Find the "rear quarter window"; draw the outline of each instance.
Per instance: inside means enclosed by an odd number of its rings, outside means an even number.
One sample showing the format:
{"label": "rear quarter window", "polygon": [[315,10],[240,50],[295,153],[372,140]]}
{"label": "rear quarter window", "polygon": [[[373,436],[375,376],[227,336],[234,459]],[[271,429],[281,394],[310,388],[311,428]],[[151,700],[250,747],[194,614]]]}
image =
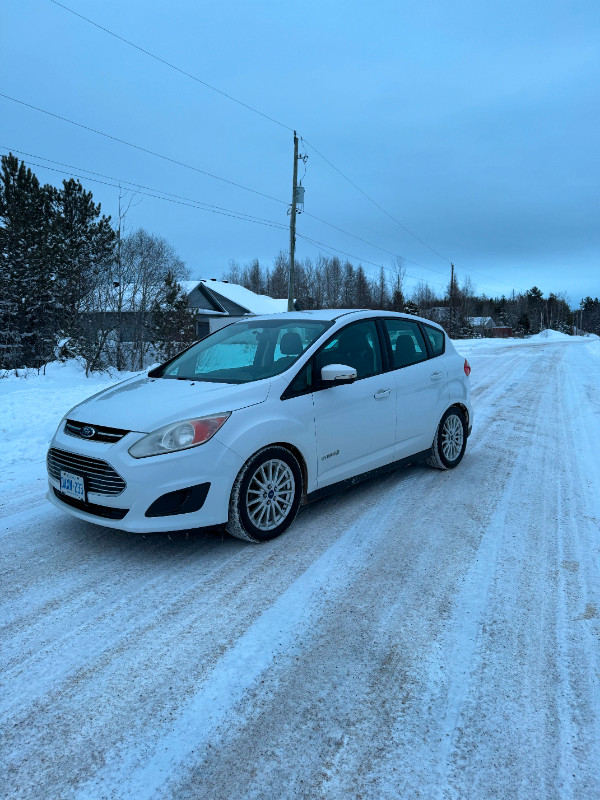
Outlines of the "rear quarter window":
{"label": "rear quarter window", "polygon": [[445,350],[445,335],[443,331],[425,324],[423,325],[426,335],[432,349],[434,357],[443,354]]}

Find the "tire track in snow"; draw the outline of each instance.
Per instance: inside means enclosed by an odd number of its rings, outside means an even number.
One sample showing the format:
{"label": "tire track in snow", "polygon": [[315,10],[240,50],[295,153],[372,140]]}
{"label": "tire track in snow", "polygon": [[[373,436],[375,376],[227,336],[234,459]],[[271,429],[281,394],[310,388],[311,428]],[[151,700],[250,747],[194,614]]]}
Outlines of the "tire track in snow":
{"label": "tire track in snow", "polygon": [[311,565],[251,626],[215,666],[211,674],[187,705],[168,732],[162,734],[154,746],[130,744],[126,751],[106,758],[106,766],[94,776],[93,780],[77,788],[77,796],[83,798],[95,794],[103,785],[119,786],[118,797],[140,800],[154,797],[188,760],[193,753],[215,738],[219,726],[228,718],[239,724],[235,709],[243,700],[249,690],[271,666],[278,656],[290,657],[321,611],[324,600],[334,596],[365,567],[364,529],[372,529],[376,534],[369,541],[369,548],[377,543],[383,532],[376,527],[377,519],[398,509],[399,487],[370,509]]}
{"label": "tire track in snow", "polygon": [[[531,393],[531,386],[538,383],[540,366],[528,360],[515,381],[515,369],[504,370],[502,364],[495,374],[502,373],[503,377],[485,398],[488,415],[475,450],[508,455],[518,453],[510,465],[507,479],[498,485],[496,495],[498,499],[485,520],[477,547],[470,559],[470,565],[452,602],[452,614],[425,659],[425,682],[421,699],[412,710],[417,723],[414,729],[407,729],[404,719],[397,727],[394,736],[397,747],[409,749],[407,755],[401,759],[404,769],[412,769],[419,777],[419,785],[427,797],[464,798],[473,789],[466,785],[454,792],[450,788],[457,745],[465,722],[463,718],[464,709],[477,685],[477,670],[482,659],[482,629],[496,578],[499,551],[505,534],[507,518],[513,513],[515,498],[519,496],[524,472],[528,472],[531,456],[537,446],[536,437],[521,430],[507,422],[526,408],[528,419],[535,419],[548,391]],[[499,407],[494,414],[490,413],[490,398]],[[492,468],[496,479],[501,479],[496,462]]]}
{"label": "tire track in snow", "polygon": [[[557,494],[560,603],[556,625],[560,656],[561,690],[557,698],[561,711],[560,775],[557,781],[557,791],[576,796],[589,793],[600,797],[600,775],[588,772],[587,763],[600,764],[600,655],[598,645],[600,626],[600,515],[593,515],[600,507],[597,491],[591,496],[590,487],[600,487],[600,470],[598,458],[600,443],[597,426],[588,430],[583,420],[591,415],[583,410],[583,376],[589,377],[590,371],[596,376],[596,386],[600,386],[600,368],[581,359],[581,365],[561,365],[562,383],[566,389],[563,395],[557,395],[557,402],[562,413],[559,418],[568,424],[559,425],[560,444],[558,449],[561,490]],[[581,519],[579,507],[590,508],[590,514]],[[596,722],[596,735],[590,734],[590,723]]]}
{"label": "tire track in snow", "polygon": [[[570,688],[564,704],[572,721],[563,764],[589,775],[597,764],[598,723],[593,672],[597,651],[597,620],[583,616],[596,591],[594,522],[582,523],[599,505],[590,493],[598,484],[598,473],[582,474],[576,456],[588,462],[598,441],[552,435],[534,422],[541,412],[559,408],[548,401],[565,390],[566,375],[552,373],[553,348],[515,358],[509,350],[482,363],[474,433],[461,469],[443,475],[416,467],[304,509],[291,533],[266,547],[245,549],[236,566],[224,562],[221,577],[203,583],[183,557],[157,568],[159,548],[137,576],[129,571],[149,545],[136,542],[125,548],[98,534],[94,557],[85,562],[85,533],[76,545],[69,538],[69,565],[60,561],[66,543],[56,532],[44,554],[44,535],[8,540],[15,553],[28,560],[35,580],[57,585],[57,611],[72,568],[79,570],[77,592],[65,599],[64,614],[81,613],[91,600],[83,635],[89,644],[95,631],[105,647],[77,654],[81,668],[5,720],[7,767],[5,789],[10,798],[133,797],[148,773],[151,783],[140,797],[328,798],[342,800],[362,794],[375,800],[434,796],[551,799],[556,795],[556,765],[559,749],[557,699],[546,679],[562,662]],[[459,620],[451,601],[483,591],[486,578],[488,585],[476,640],[464,687],[459,664],[453,692],[460,711],[445,763],[439,769],[440,723],[447,682],[434,669],[447,664],[456,642],[446,635]],[[510,484],[515,508],[504,509],[510,524],[496,544],[494,576],[477,575],[475,557],[485,527],[506,506],[507,484],[516,469],[525,479],[521,487]],[[564,502],[561,513],[553,496],[540,497],[539,488],[554,473],[561,447],[568,452],[559,488],[566,501],[579,486],[576,502]],[[55,654],[84,642],[75,630],[60,642],[61,618],[49,615],[46,643]],[[575,381],[560,413],[582,423],[590,416]],[[560,565],[557,536],[548,536],[554,515],[562,519],[564,560],[580,563],[553,578],[548,566]],[[570,596],[563,623],[557,618],[558,578]],[[572,796],[594,800],[599,794],[577,776]],[[117,603],[93,596],[111,576]],[[49,609],[39,607],[32,644]],[[204,548],[192,548],[201,569],[207,565]],[[429,674],[432,709],[422,702]],[[236,656],[251,660],[245,675]],[[466,589],[465,575],[482,580]],[[521,535],[518,518],[532,536]]]}
{"label": "tire track in snow", "polygon": [[[581,519],[576,488],[578,468],[575,448],[566,447],[570,415],[563,409],[564,377],[561,361],[566,351],[550,350],[540,366],[535,406],[526,410],[534,424],[521,449],[501,506],[508,536],[501,521],[497,547],[485,546],[486,531],[478,559],[491,558],[495,574],[471,575],[457,599],[452,623],[441,656],[451,672],[445,730],[433,763],[439,780],[435,795],[441,798],[462,798],[468,795],[547,800],[552,797],[597,797],[600,789],[593,765],[597,764],[600,739],[597,692],[590,678],[590,665],[597,660],[597,641],[588,652],[573,645],[573,610],[568,610],[569,595],[566,584],[575,577],[564,565],[566,542],[571,549],[579,537]],[[469,587],[486,590],[486,601],[470,607]],[[439,716],[439,691],[434,689],[434,713]],[[463,636],[467,643],[463,652],[457,645]],[[430,744],[421,754],[431,756]]]}
{"label": "tire track in snow", "polygon": [[[9,762],[13,797],[21,796],[20,787],[27,787],[26,797],[45,797],[44,786],[53,785],[67,797],[71,786],[96,769],[106,752],[119,747],[125,730],[136,742],[150,740],[185,704],[225,650],[231,647],[266,606],[270,606],[295,578],[328,547],[328,543],[363,513],[362,495],[378,498],[386,493],[386,485],[373,484],[336,497],[329,498],[303,510],[296,524],[297,537],[279,539],[263,547],[249,547],[228,537],[218,545],[220,551],[234,550],[238,555],[236,569],[230,564],[211,582],[189,584],[189,593],[177,602],[154,605],[156,598],[152,589],[146,598],[135,578],[122,570],[129,562],[154,573],[154,558],[148,563],[145,553],[149,546],[134,535],[130,549],[106,537],[98,544],[107,550],[106,559],[116,570],[112,585],[126,601],[104,620],[91,614],[89,623],[98,635],[97,649],[87,653],[80,645],[76,631],[72,638],[83,668],[65,676],[55,689],[7,717],[2,748]],[[126,603],[131,600],[134,616],[139,614],[138,606],[146,602],[140,625],[131,636],[119,636],[120,627],[129,627]],[[170,546],[167,537],[155,537],[164,547],[155,546],[157,557],[177,546],[176,536]],[[39,654],[49,673],[56,668],[49,652]],[[175,595],[180,576],[178,569],[173,569],[169,583]],[[323,524],[330,534],[314,535],[318,524]],[[85,719],[84,728],[73,727],[69,721]],[[29,731],[26,741],[19,734],[21,729]],[[202,559],[196,564],[200,570],[206,565]],[[191,555],[203,556],[195,547]],[[5,695],[3,703],[10,703],[10,695]],[[79,545],[85,550],[85,539]]]}
{"label": "tire track in snow", "polygon": [[[420,470],[415,493],[407,493],[401,514],[394,515],[403,521],[401,540],[391,539],[392,530],[388,529],[383,552],[373,559],[367,575],[358,576],[348,593],[342,595],[322,618],[316,621],[302,647],[302,654],[298,667],[317,661],[309,673],[295,680],[284,665],[275,665],[269,683],[276,693],[266,707],[259,703],[245,723],[233,718],[228,721],[229,734],[227,740],[203,754],[194,752],[194,772],[182,778],[170,795],[182,798],[210,798],[233,772],[241,774],[227,784],[230,795],[243,798],[350,797],[364,793],[364,797],[408,797],[401,785],[401,774],[414,771],[417,758],[404,764],[398,756],[406,749],[406,717],[411,709],[415,678],[420,673],[419,660],[427,649],[426,630],[437,623],[423,622],[436,615],[436,592],[444,596],[454,580],[452,574],[469,550],[463,554],[458,530],[444,522],[443,529],[434,533],[440,507],[444,502],[444,483],[469,483],[476,476],[461,480],[461,470],[446,474]],[[365,692],[371,692],[371,703],[393,708],[395,698],[381,693],[382,683],[397,688],[403,703],[397,714],[404,721],[394,752],[390,756],[391,723],[383,709],[376,714],[365,711]],[[355,648],[359,642],[368,646],[368,633],[362,631],[358,607],[349,620],[346,613],[358,605],[364,615],[369,602],[384,610],[380,621],[372,620],[374,644],[360,664]],[[499,463],[492,476],[486,476],[490,491],[503,494],[508,474]],[[395,564],[401,564],[406,585],[385,583],[384,575]],[[257,758],[263,757],[258,774],[247,743],[257,743]],[[320,642],[336,641],[336,627],[345,631],[333,652]],[[331,688],[347,670],[346,688],[337,690]],[[292,715],[288,720],[272,721],[286,707]],[[327,665],[328,651],[333,659],[342,659],[338,669]],[[384,778],[378,772],[377,762],[384,761],[389,774]],[[416,569],[398,559],[403,548]],[[450,547],[458,547],[458,558],[448,563]],[[437,584],[433,587],[420,585],[426,575]],[[429,499],[420,510],[414,503],[417,497]],[[311,754],[320,751],[323,776],[318,762]],[[272,766],[264,761],[264,753],[270,753]],[[378,642],[375,632],[384,637],[385,647]],[[493,441],[495,428],[486,431]],[[299,757],[302,765],[300,773],[296,772]],[[301,688],[306,680],[310,689]],[[333,773],[341,769],[343,777]],[[399,782],[394,787],[392,776]]]}

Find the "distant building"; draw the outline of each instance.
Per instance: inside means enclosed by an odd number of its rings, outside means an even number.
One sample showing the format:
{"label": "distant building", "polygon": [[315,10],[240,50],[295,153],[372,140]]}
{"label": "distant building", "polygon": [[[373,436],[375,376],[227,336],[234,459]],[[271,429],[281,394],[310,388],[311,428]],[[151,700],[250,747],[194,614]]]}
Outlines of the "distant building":
{"label": "distant building", "polygon": [[487,316],[488,317],[469,317],[467,318],[470,325],[474,330],[477,333],[481,334],[490,333],[495,326],[495,322],[491,317]]}
{"label": "distant building", "polygon": [[510,338],[514,337],[514,332],[512,328],[508,326],[497,326],[492,329],[492,334],[493,338]]}
{"label": "distant building", "polygon": [[287,312],[287,299],[274,299],[267,296],[257,294],[237,284],[211,279],[204,279],[197,281],[184,281],[180,283],[188,298],[188,306],[197,312],[196,333],[200,339],[218,329],[247,316]]}

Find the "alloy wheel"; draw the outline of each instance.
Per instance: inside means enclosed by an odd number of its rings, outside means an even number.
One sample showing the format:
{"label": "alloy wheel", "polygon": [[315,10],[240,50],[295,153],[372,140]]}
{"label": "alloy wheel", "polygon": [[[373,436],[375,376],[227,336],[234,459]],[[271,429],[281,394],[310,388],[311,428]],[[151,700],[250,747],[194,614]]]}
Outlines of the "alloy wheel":
{"label": "alloy wheel", "polygon": [[291,468],[285,461],[278,459],[272,459],[261,464],[251,477],[246,494],[246,509],[251,522],[257,528],[262,531],[268,531],[277,527],[286,519],[293,505],[295,490],[295,479]]}
{"label": "alloy wheel", "polygon": [[463,447],[464,435],[463,423],[460,418],[455,414],[451,414],[446,419],[443,426],[441,436],[441,443],[443,455],[448,462],[454,462],[459,456]]}

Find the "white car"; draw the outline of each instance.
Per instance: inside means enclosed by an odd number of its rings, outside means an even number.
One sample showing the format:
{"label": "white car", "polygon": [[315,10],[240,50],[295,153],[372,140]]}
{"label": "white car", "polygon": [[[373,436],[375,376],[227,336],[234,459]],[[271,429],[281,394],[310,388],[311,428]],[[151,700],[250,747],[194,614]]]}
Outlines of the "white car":
{"label": "white car", "polygon": [[49,499],[59,508],[85,520],[131,532],[160,532],[223,524],[233,536],[261,543],[279,535],[292,523],[301,504],[336,489],[399,466],[423,460],[440,469],[454,468],[461,461],[472,425],[468,362],[459,356],[441,326],[418,317],[379,311],[322,310],[248,318],[216,331],[160,367],[101,392],[70,410],[61,422],[48,450]]}

